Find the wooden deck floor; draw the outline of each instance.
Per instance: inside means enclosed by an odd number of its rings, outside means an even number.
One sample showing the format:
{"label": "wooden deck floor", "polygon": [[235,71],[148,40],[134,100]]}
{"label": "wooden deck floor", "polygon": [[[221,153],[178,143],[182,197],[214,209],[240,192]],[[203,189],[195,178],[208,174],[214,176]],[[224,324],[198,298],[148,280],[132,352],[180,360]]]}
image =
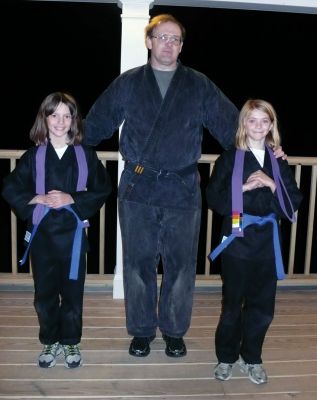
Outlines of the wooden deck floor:
{"label": "wooden deck floor", "polygon": [[164,343],[160,335],[153,341],[151,354],[147,357],[138,359],[129,355],[127,351],[130,341],[125,328],[124,304],[122,300],[113,300],[111,293],[86,292],[84,308],[84,327],[82,345],[84,365],[76,370],[65,369],[61,359],[54,368],[44,370],[37,367],[37,357],[41,349],[38,339],[38,324],[33,305],[33,291],[0,291],[0,399],[79,399],[108,399],[145,400],[154,399],[177,400],[205,399],[218,400],[236,399],[243,400],[317,400],[317,287],[302,289],[290,288],[278,291],[275,319],[268,333],[264,347],[263,357],[270,381],[264,385],[255,385],[235,367],[232,379],[226,382],[219,382],[213,378],[213,371],[216,361],[214,349],[214,334],[220,311],[220,291],[196,292],[195,297],[192,324],[186,338],[188,353],[186,357],[179,359],[168,358],[164,352]]}

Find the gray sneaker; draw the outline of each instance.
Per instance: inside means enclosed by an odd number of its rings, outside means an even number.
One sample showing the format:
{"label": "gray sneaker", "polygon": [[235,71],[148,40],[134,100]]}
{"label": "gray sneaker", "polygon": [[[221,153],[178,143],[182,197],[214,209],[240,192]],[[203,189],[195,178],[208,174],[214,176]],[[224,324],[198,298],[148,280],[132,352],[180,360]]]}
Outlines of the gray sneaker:
{"label": "gray sneaker", "polygon": [[50,368],[55,366],[56,364],[56,360],[57,356],[61,353],[62,350],[59,343],[57,341],[56,343],[49,345],[44,345],[43,349],[38,359],[38,363],[39,367],[44,368]]}
{"label": "gray sneaker", "polygon": [[78,345],[64,345],[62,346],[63,350],[65,359],[64,366],[67,368],[76,368],[82,365],[82,359],[80,351]]}
{"label": "gray sneaker", "polygon": [[263,364],[249,364],[245,363],[241,356],[238,362],[240,369],[241,372],[247,373],[249,378],[253,383],[258,384],[263,384],[268,382],[268,379],[267,374],[263,366]]}
{"label": "gray sneaker", "polygon": [[223,381],[228,380],[232,377],[232,370],[233,364],[219,362],[216,366],[214,370],[214,375],[216,379],[221,380]]}

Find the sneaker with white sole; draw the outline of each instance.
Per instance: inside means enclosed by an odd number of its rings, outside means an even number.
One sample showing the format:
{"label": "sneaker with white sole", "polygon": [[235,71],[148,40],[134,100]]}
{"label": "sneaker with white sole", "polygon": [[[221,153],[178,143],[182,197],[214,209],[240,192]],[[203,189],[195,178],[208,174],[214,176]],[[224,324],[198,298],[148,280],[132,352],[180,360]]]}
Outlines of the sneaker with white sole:
{"label": "sneaker with white sole", "polygon": [[38,359],[38,363],[39,367],[44,368],[50,368],[55,366],[56,364],[56,360],[57,356],[61,353],[62,350],[59,343],[57,341],[56,343],[49,345],[44,345],[43,349]]}
{"label": "sneaker with white sole", "polygon": [[268,382],[268,379],[267,374],[263,365],[264,364],[251,364],[245,363],[241,356],[238,362],[238,363],[240,367],[240,371],[248,374],[249,379],[254,383],[257,384],[263,384]]}
{"label": "sneaker with white sole", "polygon": [[65,359],[64,366],[67,368],[76,368],[82,365],[82,359],[80,351],[78,345],[64,345],[62,346],[63,350]]}
{"label": "sneaker with white sole", "polygon": [[232,376],[232,370],[233,364],[219,362],[216,366],[214,370],[214,375],[216,379],[224,381],[229,380]]}

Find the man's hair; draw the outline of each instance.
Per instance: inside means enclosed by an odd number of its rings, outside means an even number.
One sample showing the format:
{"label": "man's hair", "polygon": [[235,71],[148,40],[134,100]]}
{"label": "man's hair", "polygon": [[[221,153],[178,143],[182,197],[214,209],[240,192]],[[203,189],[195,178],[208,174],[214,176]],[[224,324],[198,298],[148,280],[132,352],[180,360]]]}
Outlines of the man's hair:
{"label": "man's hair", "polygon": [[184,40],[186,35],[186,31],[184,27],[176,18],[169,14],[161,14],[152,18],[149,23],[145,28],[145,38],[150,37],[151,37],[155,28],[162,23],[171,22],[179,26],[179,27],[181,31],[181,38],[183,42]]}

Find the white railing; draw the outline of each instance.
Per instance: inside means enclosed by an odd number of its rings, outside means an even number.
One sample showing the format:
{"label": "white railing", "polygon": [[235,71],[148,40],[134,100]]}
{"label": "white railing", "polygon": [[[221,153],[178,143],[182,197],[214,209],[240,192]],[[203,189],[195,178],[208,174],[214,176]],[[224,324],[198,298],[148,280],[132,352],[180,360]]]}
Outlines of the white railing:
{"label": "white railing", "polygon": [[[289,244],[286,253],[288,253],[287,279],[309,278],[317,281],[317,267],[313,268],[312,254],[313,248],[313,242],[316,248],[316,222],[314,226],[316,207],[317,160],[317,157],[296,157],[288,156],[288,163],[293,166],[296,180],[304,195],[304,199],[303,206],[299,209],[297,222],[291,225],[289,236]],[[105,273],[105,235],[106,229],[110,229],[106,219],[105,205],[100,211],[99,216],[99,264],[98,273],[90,274],[88,269],[88,276],[95,281],[112,281],[113,277],[113,273]],[[219,276],[210,273],[210,263],[207,257],[210,251],[212,242],[213,212],[209,209],[206,213],[206,237],[204,238],[205,244],[205,260],[204,271],[197,276],[200,280],[205,281],[219,280]],[[17,238],[17,219],[14,213],[11,211],[11,228],[0,225],[0,230],[8,232],[10,229],[11,241],[11,262],[12,268],[11,272],[3,274],[0,267],[1,276],[6,276],[10,275],[13,278],[21,275],[18,271]],[[8,167],[8,172],[14,169],[17,161],[23,153],[23,150],[0,150],[0,160],[8,159],[10,163],[10,167]],[[203,154],[199,162],[201,168],[208,168],[208,177],[213,169],[215,159],[219,156],[215,154]],[[105,166],[110,162],[118,163],[119,157],[118,152],[112,152],[98,151],[98,156]],[[294,271],[295,259],[295,254],[299,246],[304,250],[300,262],[303,267],[300,273]],[[301,223],[301,232],[299,238],[298,229],[298,223]]]}

